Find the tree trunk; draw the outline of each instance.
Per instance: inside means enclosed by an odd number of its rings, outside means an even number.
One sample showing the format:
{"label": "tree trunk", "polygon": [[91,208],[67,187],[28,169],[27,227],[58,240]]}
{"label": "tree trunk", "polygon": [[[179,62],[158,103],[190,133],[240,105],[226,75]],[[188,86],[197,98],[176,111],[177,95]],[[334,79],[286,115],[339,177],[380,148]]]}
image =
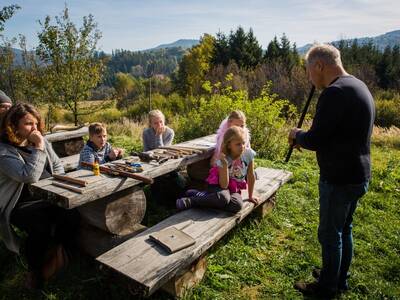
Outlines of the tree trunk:
{"label": "tree trunk", "polygon": [[77,101],[74,101],[74,112],[73,110],[74,116],[74,125],[77,126],[78,126],[78,116],[77,105]]}

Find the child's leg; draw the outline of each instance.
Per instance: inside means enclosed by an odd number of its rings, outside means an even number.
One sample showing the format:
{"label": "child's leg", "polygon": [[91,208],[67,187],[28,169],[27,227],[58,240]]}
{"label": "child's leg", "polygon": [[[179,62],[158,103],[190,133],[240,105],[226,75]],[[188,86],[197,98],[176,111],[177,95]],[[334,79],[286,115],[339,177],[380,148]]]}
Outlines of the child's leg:
{"label": "child's leg", "polygon": [[235,213],[240,211],[243,205],[243,201],[241,195],[237,193],[232,194],[226,189],[222,189],[218,186],[209,186],[207,193],[200,193],[195,196],[189,197],[184,200],[186,206],[188,206],[184,208],[195,207],[204,207],[215,208]]}
{"label": "child's leg", "polygon": [[233,193],[231,194],[230,195],[230,200],[224,209],[224,210],[235,213],[241,210],[243,206],[243,201],[242,196],[238,193]]}
{"label": "child's leg", "polygon": [[212,208],[223,209],[226,207],[230,200],[230,194],[229,190],[225,190],[221,189],[220,190],[213,192],[208,193],[202,196],[198,196],[190,197],[190,201],[191,207],[205,207]]}

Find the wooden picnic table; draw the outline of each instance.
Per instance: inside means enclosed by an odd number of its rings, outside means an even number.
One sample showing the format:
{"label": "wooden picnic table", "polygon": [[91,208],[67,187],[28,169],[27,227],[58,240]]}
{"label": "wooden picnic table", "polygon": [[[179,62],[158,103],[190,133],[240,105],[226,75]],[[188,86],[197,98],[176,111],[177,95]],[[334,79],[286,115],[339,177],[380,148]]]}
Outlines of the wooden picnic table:
{"label": "wooden picnic table", "polygon": [[[44,179],[32,185],[32,190],[36,193],[41,195],[44,199],[48,200],[57,205],[69,209],[74,208],[82,205],[111,195],[121,191],[135,187],[139,190],[142,182],[138,180],[102,174],[99,176],[94,176],[91,170],[82,169],[68,173],[69,177],[81,179],[87,181],[88,185],[82,189],[83,193],[81,194],[59,187],[52,185],[53,178]],[[148,163],[141,162],[144,169],[140,174],[148,177],[155,178],[171,172],[180,168],[208,158],[212,155],[215,145],[215,140],[216,134],[173,145],[178,146],[196,148],[206,150],[201,154],[194,154],[175,159],[170,159],[166,162],[160,165],[156,165]]]}
{"label": "wooden picnic table", "polygon": [[[89,224],[99,229],[112,234],[121,236],[130,234],[137,230],[137,226],[143,220],[146,209],[146,198],[143,190],[144,184],[140,181],[135,179],[104,174],[97,176],[94,175],[92,170],[82,169],[67,173],[68,177],[86,181],[86,186],[73,186],[79,188],[79,192],[53,185],[53,182],[59,180],[52,178],[45,179],[31,185],[32,191],[40,197],[66,209],[70,209],[77,208],[84,220]],[[214,150],[216,135],[212,135],[172,145],[176,147],[201,149],[197,153],[189,154],[179,158],[170,159],[163,163],[158,165],[142,162],[143,172],[137,173],[143,176],[149,177],[153,179],[192,164],[206,160],[211,157]],[[118,161],[122,162],[133,157],[128,157]]]}

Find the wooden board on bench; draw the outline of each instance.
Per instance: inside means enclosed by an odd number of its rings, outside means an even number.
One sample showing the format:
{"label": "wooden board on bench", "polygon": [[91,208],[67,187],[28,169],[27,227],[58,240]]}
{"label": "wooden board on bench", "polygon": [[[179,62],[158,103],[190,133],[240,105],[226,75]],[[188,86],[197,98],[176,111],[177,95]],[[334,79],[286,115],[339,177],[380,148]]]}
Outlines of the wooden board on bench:
{"label": "wooden board on bench", "polygon": [[[206,251],[254,210],[254,204],[246,201],[242,210],[236,214],[210,209],[191,209],[180,212],[166,219],[131,239],[114,248],[97,258],[98,261],[131,279],[143,288],[145,295],[150,295],[188,267],[202,256]],[[276,193],[280,186],[289,180],[292,174],[288,171],[263,168],[257,168],[257,180],[255,186],[255,195],[260,197],[260,206],[266,203],[269,198]],[[171,227],[175,227],[191,236],[196,241],[194,245],[172,254],[170,254],[159,245],[149,239],[149,235]],[[246,192],[243,198],[247,198]]]}
{"label": "wooden board on bench", "polygon": [[68,131],[64,131],[55,133],[51,133],[46,135],[45,138],[51,143],[68,140],[82,137],[86,135],[88,135],[88,127],[85,126],[76,130]]}

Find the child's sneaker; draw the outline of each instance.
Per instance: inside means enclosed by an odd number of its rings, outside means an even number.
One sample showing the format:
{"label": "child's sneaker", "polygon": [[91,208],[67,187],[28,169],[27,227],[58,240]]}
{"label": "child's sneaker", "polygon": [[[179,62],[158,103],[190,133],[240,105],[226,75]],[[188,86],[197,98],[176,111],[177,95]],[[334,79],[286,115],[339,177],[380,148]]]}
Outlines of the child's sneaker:
{"label": "child's sneaker", "polygon": [[176,200],[176,207],[178,210],[182,210],[189,209],[191,206],[191,202],[190,198],[186,197],[183,197]]}
{"label": "child's sneaker", "polygon": [[190,189],[185,192],[185,196],[190,197],[199,197],[204,196],[208,193],[205,191],[200,191],[196,189]]}

